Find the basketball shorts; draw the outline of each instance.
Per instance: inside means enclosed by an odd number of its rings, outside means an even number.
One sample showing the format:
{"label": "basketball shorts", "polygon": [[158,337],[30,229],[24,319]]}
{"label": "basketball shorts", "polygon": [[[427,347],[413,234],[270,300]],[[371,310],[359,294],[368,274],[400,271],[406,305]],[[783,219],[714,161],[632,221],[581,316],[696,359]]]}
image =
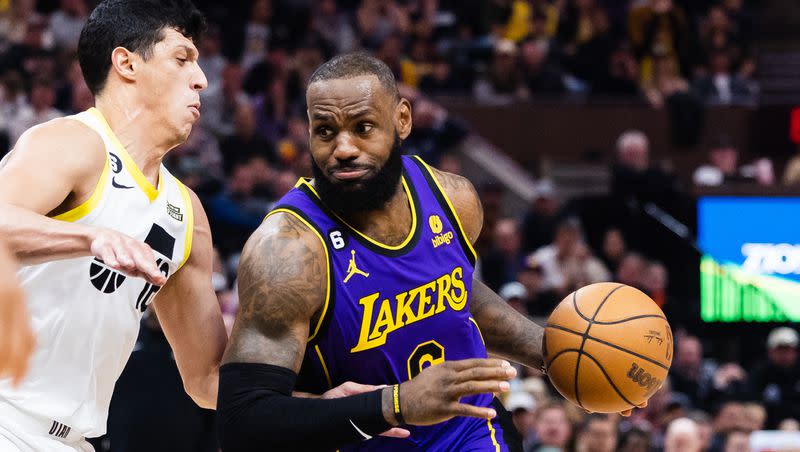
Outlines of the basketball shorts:
{"label": "basketball shorts", "polygon": [[0,401],[0,451],[5,452],[94,452],[93,447],[81,436],[72,432],[66,433],[66,429],[61,425],[45,419],[40,419],[18,410],[4,401]]}

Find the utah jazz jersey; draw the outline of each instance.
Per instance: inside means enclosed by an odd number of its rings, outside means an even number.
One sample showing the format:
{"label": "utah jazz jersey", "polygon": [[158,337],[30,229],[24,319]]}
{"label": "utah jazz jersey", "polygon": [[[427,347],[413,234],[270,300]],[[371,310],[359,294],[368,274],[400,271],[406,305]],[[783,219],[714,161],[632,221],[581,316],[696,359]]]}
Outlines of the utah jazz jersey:
{"label": "utah jazz jersey", "polygon": [[[13,388],[8,380],[0,380],[0,424],[11,408],[31,417],[53,422],[53,435],[99,436],[105,433],[108,409],[114,386],[130,355],[136,340],[142,315],[159,288],[140,278],[129,277],[109,267],[93,256],[53,261],[21,268],[18,274],[27,296],[27,302],[37,343],[28,374],[19,388]],[[151,185],[118,140],[99,110],[93,108],[70,118],[83,123],[102,137],[106,151],[106,164],[95,190],[88,200],[74,209],[59,215],[54,219],[116,230],[149,244],[156,254],[158,268],[168,277],[176,272],[190,254],[193,225],[192,205],[187,189],[162,166],[160,170],[158,188]]]}
{"label": "utah jazz jersey", "polygon": [[[469,303],[476,255],[464,233],[452,205],[434,177],[430,168],[417,157],[403,157],[402,187],[410,203],[412,226],[407,238],[397,246],[381,244],[356,230],[326,207],[308,181],[302,180],[278,204],[270,214],[280,212],[296,216],[319,235],[325,246],[328,259],[328,285],[326,302],[319,319],[312,324],[303,365],[298,378],[298,390],[320,393],[347,381],[369,384],[394,384],[412,379],[425,368],[445,361],[488,357],[477,323],[470,316]],[[428,451],[507,450],[502,442],[502,431],[496,423],[474,418],[458,417],[440,424],[426,427],[410,427],[411,435],[408,439],[376,437],[342,451]],[[481,406],[490,406],[493,399],[492,393],[461,398],[461,402]]]}

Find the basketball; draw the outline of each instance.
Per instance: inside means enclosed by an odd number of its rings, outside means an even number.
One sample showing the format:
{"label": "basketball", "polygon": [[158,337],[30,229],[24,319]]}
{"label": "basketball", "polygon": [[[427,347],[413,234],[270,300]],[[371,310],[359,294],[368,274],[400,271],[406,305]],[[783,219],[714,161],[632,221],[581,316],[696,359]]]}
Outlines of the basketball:
{"label": "basketball", "polygon": [[653,300],[638,289],[620,283],[597,283],[578,289],[563,300],[549,316],[544,335],[544,355],[547,373],[555,388],[567,399],[591,412],[608,413],[624,411],[646,402],[660,387],[667,375],[672,361],[673,341],[671,329],[663,313]]}

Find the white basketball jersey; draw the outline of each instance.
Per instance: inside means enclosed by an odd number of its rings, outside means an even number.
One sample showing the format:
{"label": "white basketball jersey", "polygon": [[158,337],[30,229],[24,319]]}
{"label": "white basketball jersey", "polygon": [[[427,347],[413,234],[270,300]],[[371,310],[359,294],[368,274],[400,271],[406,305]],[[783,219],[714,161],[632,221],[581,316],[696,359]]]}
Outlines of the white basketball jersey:
{"label": "white basketball jersey", "polygon": [[[138,335],[140,318],[159,288],[140,278],[125,276],[92,257],[81,257],[22,267],[18,274],[26,293],[37,345],[28,374],[20,387],[14,389],[8,380],[0,380],[0,399],[29,414],[57,421],[86,437],[98,436],[105,433],[109,405],[115,383],[129,358]],[[85,203],[54,218],[65,221],[114,229],[149,244],[155,253],[160,270],[168,277],[176,272],[189,256],[193,229],[192,205],[187,189],[161,165],[157,189],[150,184],[116,137],[99,110],[93,108],[70,118],[83,122],[102,137],[107,153],[107,162],[95,191]]]}

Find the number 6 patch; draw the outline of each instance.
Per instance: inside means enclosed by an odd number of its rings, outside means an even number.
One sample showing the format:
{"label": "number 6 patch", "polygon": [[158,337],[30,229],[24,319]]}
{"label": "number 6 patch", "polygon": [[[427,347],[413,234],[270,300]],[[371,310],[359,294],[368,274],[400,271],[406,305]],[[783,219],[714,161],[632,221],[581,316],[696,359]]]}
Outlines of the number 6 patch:
{"label": "number 6 patch", "polygon": [[334,230],[330,231],[328,235],[332,246],[335,250],[339,250],[343,249],[346,245],[346,241],[344,236],[343,236],[341,230]]}

